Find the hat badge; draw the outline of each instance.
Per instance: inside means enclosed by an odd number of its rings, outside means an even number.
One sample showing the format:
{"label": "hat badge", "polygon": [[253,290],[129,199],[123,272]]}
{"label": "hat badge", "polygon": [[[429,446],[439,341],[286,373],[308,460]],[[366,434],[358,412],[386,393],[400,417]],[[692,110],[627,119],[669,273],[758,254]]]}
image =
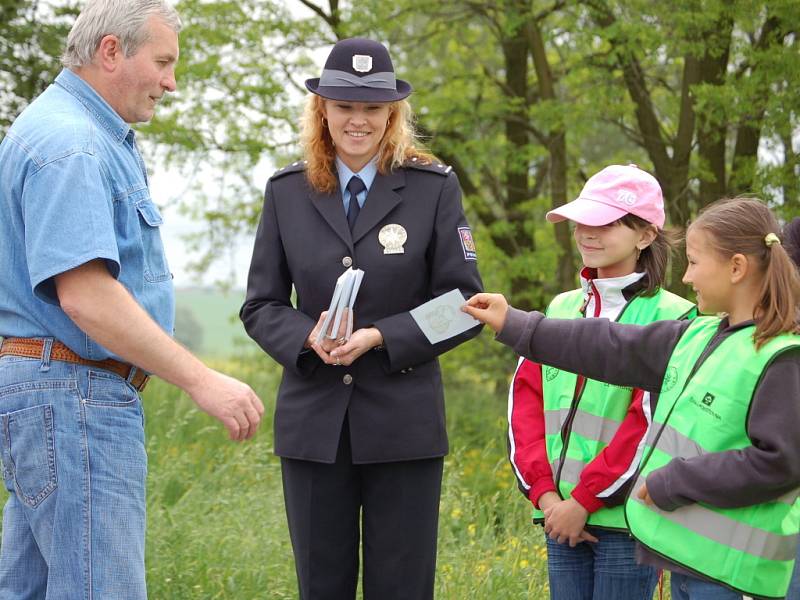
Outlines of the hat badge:
{"label": "hat badge", "polygon": [[366,55],[361,55],[357,54],[352,56],[352,64],[354,71],[364,73],[371,71],[373,62],[372,56]]}

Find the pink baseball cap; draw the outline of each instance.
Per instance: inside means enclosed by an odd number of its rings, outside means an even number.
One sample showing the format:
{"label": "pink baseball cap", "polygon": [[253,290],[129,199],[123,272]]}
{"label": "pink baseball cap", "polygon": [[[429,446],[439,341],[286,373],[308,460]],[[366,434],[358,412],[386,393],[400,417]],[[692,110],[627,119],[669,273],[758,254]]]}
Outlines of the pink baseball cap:
{"label": "pink baseball cap", "polygon": [[588,179],[577,199],[547,213],[546,217],[548,221],[554,223],[567,220],[590,226],[600,226],[608,224],[628,214],[633,214],[655,225],[660,229],[664,226],[665,220],[664,205],[662,191],[658,182],[651,174],[632,165],[610,165]]}

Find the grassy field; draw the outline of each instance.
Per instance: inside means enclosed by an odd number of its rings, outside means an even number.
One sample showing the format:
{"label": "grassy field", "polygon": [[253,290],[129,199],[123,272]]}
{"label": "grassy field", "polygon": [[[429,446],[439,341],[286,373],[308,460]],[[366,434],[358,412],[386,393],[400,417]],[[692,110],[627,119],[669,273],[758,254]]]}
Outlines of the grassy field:
{"label": "grassy field", "polygon": [[[267,415],[257,438],[245,444],[229,443],[220,425],[199,411],[177,390],[156,379],[144,394],[149,461],[147,562],[149,595],[152,600],[226,599],[243,600],[297,598],[297,591],[292,556],[283,507],[279,463],[272,453],[272,409],[280,370],[261,354],[215,361],[215,366],[250,383],[267,404]],[[520,496],[506,459],[505,436],[505,404],[503,395],[483,394],[480,387],[451,381],[448,387],[448,420],[452,451],[446,459],[441,509],[436,598],[451,600],[481,599],[547,599],[548,593],[545,551],[540,528],[530,525],[530,505]],[[458,350],[447,359],[458,361]]]}
{"label": "grassy field", "polygon": [[[227,442],[220,428],[196,410],[175,390],[158,382],[145,393],[150,471],[149,489],[148,576],[150,594],[153,599],[215,598],[248,599],[297,597],[291,550],[283,509],[279,465],[271,450],[271,415],[254,441],[240,445]],[[548,598],[544,552],[539,531],[529,524],[529,508],[516,490],[505,456],[505,407],[499,399],[451,388],[448,409],[453,450],[446,460],[441,512],[437,589],[437,598],[460,599]],[[218,366],[248,381],[271,406],[279,373],[269,361],[259,357],[245,361],[229,361]]]}

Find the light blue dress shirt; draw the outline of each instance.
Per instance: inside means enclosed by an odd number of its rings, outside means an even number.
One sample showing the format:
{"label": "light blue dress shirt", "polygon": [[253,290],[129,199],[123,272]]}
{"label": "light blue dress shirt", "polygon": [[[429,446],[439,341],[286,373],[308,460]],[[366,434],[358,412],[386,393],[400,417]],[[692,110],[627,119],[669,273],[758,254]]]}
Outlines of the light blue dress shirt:
{"label": "light blue dress shirt", "polygon": [[377,173],[378,168],[377,165],[378,157],[376,154],[357,174],[350,170],[338,156],[336,158],[336,165],[340,183],[340,189],[342,190],[343,206],[346,215],[349,204],[350,194],[346,187],[350,180],[354,175],[360,178],[364,184],[366,189],[357,195],[357,199],[360,208],[363,208],[367,195]]}
{"label": "light blue dress shirt", "polygon": [[174,325],[174,295],[172,281],[159,230],[163,218],[150,196],[145,167],[135,143],[135,132],[94,89],[72,71],[63,70],[52,84],[19,115],[0,144],[0,322],[0,337],[54,337],[85,358],[99,360],[114,356],[78,328],[59,306],[54,282],[55,276],[95,259],[104,259],[110,273],[119,280],[153,319],[171,335]]}

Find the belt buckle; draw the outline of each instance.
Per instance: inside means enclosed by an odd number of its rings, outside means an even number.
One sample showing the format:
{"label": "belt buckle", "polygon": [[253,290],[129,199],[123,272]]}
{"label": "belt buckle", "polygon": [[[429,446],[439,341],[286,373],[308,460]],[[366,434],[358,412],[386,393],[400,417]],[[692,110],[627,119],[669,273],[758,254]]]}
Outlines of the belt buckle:
{"label": "belt buckle", "polygon": [[[144,371],[135,366],[131,365],[131,369],[128,375],[127,380],[134,389],[138,392],[142,392],[145,388],[149,380],[149,375],[146,375]],[[144,376],[142,380],[138,385],[134,383],[134,380],[140,375]]]}

